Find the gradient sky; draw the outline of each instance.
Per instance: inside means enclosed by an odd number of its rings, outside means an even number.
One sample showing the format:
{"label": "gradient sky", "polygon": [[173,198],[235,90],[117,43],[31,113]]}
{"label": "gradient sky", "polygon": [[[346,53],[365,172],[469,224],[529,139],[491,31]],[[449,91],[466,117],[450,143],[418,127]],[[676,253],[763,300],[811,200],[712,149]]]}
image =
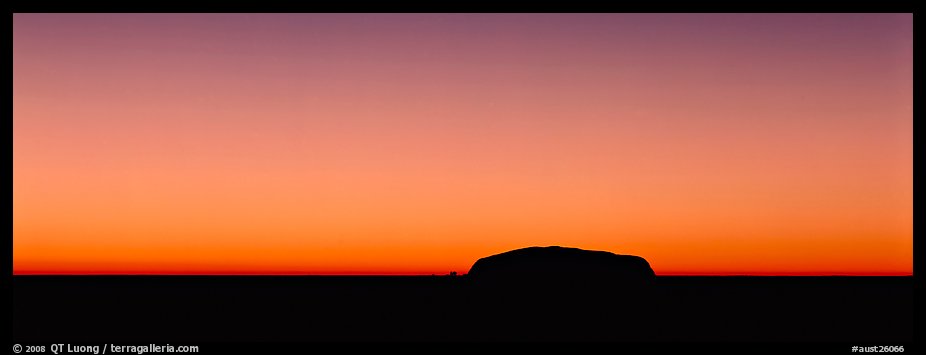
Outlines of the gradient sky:
{"label": "gradient sky", "polygon": [[912,274],[912,15],[906,14],[17,14],[13,16],[13,274],[176,273],[440,274],[466,271],[478,257],[532,245],[562,245],[644,256],[658,274]]}

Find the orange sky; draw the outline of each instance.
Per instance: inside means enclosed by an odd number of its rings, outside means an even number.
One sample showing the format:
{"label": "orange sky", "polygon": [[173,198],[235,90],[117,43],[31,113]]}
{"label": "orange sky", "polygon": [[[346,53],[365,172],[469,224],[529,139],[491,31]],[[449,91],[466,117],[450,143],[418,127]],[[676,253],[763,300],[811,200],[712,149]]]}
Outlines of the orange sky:
{"label": "orange sky", "polygon": [[13,40],[13,274],[170,273],[440,274],[466,271],[479,257],[531,245],[562,245],[644,256],[658,274],[912,274],[912,16],[908,14],[724,15],[535,14],[409,15],[228,15],[15,14]]}

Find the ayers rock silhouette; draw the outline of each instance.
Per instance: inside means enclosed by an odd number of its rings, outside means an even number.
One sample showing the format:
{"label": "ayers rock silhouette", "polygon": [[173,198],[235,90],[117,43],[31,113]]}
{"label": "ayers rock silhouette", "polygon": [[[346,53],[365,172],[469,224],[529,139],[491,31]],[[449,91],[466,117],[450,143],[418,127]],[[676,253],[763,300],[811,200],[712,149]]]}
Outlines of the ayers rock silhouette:
{"label": "ayers rock silhouette", "polygon": [[607,285],[648,283],[655,278],[655,273],[644,258],[631,255],[620,255],[609,252],[578,249],[555,246],[547,247],[530,247],[481,258],[471,268],[467,276],[477,282],[497,284],[549,283],[574,285],[607,284]]}

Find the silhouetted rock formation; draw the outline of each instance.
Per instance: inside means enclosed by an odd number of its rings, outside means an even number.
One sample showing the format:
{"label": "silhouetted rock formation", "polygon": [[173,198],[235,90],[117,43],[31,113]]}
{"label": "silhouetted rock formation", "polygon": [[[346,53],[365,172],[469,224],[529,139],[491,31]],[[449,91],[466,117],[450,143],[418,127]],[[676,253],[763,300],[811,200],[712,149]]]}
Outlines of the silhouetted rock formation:
{"label": "silhouetted rock formation", "polygon": [[549,247],[532,247],[515,250],[479,259],[471,268],[468,275],[477,283],[506,284],[515,284],[536,283],[578,286],[600,285],[607,286],[647,283],[655,279],[655,274],[646,260],[638,256],[613,254],[609,252],[553,246]]}
{"label": "silhouetted rock formation", "polygon": [[472,328],[472,337],[480,339],[542,340],[547,339],[573,340],[614,338],[637,339],[654,331],[650,320],[657,311],[651,302],[656,276],[645,259],[635,256],[554,246],[550,247],[532,247],[515,250],[479,259],[472,267],[466,277],[470,283],[471,318],[485,320]]}

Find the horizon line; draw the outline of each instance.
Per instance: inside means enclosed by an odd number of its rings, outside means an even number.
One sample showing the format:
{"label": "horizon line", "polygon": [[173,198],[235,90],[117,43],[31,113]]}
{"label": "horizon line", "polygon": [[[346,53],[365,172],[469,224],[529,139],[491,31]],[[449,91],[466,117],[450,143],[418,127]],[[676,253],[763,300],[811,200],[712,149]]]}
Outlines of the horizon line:
{"label": "horizon line", "polygon": [[[446,273],[322,273],[288,272],[232,272],[174,273],[152,272],[124,272],[120,273],[106,272],[72,273],[36,272],[14,272],[11,276],[201,276],[205,277],[240,276],[302,276],[325,277],[424,277],[435,276],[458,277],[467,276],[469,273],[458,273],[454,275]],[[669,273],[655,273],[656,277],[664,276],[669,277],[913,277],[913,273],[874,272],[864,273],[835,273],[831,272],[825,273],[819,272],[771,273],[767,272],[747,273],[681,273],[671,272]]]}

